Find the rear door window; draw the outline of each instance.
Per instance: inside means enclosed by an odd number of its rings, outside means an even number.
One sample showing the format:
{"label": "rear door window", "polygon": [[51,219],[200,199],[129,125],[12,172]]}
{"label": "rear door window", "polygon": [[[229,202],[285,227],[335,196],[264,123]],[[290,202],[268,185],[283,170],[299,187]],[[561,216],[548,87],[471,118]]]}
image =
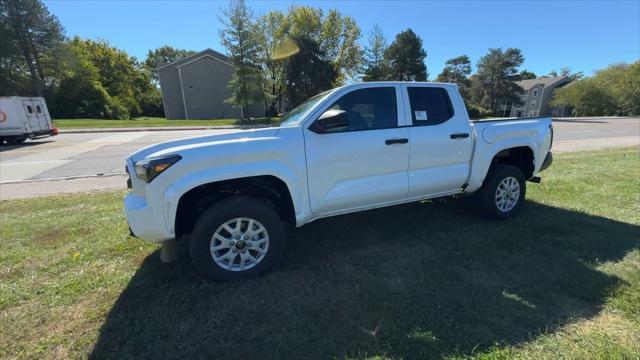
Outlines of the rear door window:
{"label": "rear door window", "polygon": [[426,125],[435,125],[443,123],[452,118],[454,114],[452,105],[446,89],[435,87],[407,87],[411,109],[412,123],[419,126]]}

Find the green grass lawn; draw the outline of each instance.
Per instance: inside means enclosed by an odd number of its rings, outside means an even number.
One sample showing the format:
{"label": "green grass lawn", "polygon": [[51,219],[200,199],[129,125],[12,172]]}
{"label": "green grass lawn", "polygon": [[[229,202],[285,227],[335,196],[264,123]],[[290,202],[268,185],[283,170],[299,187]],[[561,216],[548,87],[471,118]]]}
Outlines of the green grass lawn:
{"label": "green grass lawn", "polygon": [[279,118],[261,118],[249,121],[240,122],[238,119],[223,119],[201,120],[169,120],[165,118],[149,117],[141,117],[128,120],[83,119],[54,119],[53,122],[56,127],[60,129],[85,128],[115,128],[138,127],[155,127],[178,126],[211,126],[234,125],[247,125],[251,124],[276,125],[279,123]]}
{"label": "green grass lawn", "polygon": [[0,203],[0,358],[118,358],[321,359],[332,358],[423,359],[439,357],[493,359],[640,358],[640,150],[636,148],[560,155],[539,184],[529,184],[526,204],[517,218],[501,222],[486,221],[477,215],[470,201],[451,200],[405,205],[316,221],[294,232],[282,266],[270,274],[250,281],[230,283],[208,282],[197,276],[187,259],[171,265],[159,264],[157,246],[129,237],[121,205],[123,192],[49,197]]}

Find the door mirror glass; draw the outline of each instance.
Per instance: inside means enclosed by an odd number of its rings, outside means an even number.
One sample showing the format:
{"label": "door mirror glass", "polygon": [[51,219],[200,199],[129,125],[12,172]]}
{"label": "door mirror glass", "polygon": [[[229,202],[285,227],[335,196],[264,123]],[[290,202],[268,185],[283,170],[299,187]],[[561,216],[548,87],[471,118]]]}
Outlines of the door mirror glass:
{"label": "door mirror glass", "polygon": [[310,130],[316,133],[338,132],[343,131],[349,131],[349,116],[346,111],[333,109],[324,112],[313,124],[310,128]]}

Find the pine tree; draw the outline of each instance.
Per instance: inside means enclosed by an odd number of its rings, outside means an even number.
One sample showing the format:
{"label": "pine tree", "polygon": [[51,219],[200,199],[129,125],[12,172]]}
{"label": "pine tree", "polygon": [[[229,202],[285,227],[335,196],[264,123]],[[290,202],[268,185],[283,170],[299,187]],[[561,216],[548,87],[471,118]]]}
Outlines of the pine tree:
{"label": "pine tree", "polygon": [[389,73],[390,77],[389,80],[402,81],[426,81],[428,76],[426,66],[424,62],[427,55],[426,51],[422,48],[423,42],[410,28],[397,34],[395,39],[385,52],[385,59],[388,64],[390,69]]}
{"label": "pine tree", "polygon": [[365,49],[365,64],[366,68],[364,71],[363,81],[379,81],[388,79],[388,67],[384,58],[384,54],[387,48],[387,43],[381,28],[377,23],[369,34],[368,45]]}
{"label": "pine tree", "polygon": [[234,74],[228,85],[232,93],[231,97],[225,101],[241,108],[241,119],[244,119],[244,109],[251,104],[263,102],[267,96],[264,85],[264,77],[259,58],[260,48],[260,43],[258,39],[252,13],[243,0],[231,0],[228,9],[223,12],[225,18],[221,18],[224,27],[220,32],[221,42],[229,54],[232,62],[236,69]]}
{"label": "pine tree", "polygon": [[496,49],[489,49],[489,53],[481,58],[477,66],[477,76],[482,92],[482,103],[490,108],[493,113],[497,113],[499,101],[516,101],[521,90],[520,86],[515,83],[519,80],[518,67],[524,62],[524,58],[519,49],[515,48],[509,48],[504,51],[500,48]]}

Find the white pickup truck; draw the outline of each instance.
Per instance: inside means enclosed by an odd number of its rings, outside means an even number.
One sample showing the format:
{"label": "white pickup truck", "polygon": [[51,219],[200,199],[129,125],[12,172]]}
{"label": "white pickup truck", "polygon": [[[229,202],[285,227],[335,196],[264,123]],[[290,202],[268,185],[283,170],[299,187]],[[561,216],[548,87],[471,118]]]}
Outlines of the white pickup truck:
{"label": "white pickup truck", "polygon": [[315,96],[285,115],[279,127],[189,138],[152,145],[133,154],[126,161],[132,191],[125,198],[126,213],[132,234],[145,240],[159,243],[188,237],[191,260],[197,270],[212,280],[229,280],[255,276],[268,270],[278,263],[283,253],[288,228],[301,226],[319,218],[450,195],[473,193],[482,213],[489,218],[504,219],[513,216],[523,205],[527,180],[539,182],[537,174],[551,164],[552,126],[550,118],[471,121],[456,85],[436,83],[373,82],[346,85]]}

